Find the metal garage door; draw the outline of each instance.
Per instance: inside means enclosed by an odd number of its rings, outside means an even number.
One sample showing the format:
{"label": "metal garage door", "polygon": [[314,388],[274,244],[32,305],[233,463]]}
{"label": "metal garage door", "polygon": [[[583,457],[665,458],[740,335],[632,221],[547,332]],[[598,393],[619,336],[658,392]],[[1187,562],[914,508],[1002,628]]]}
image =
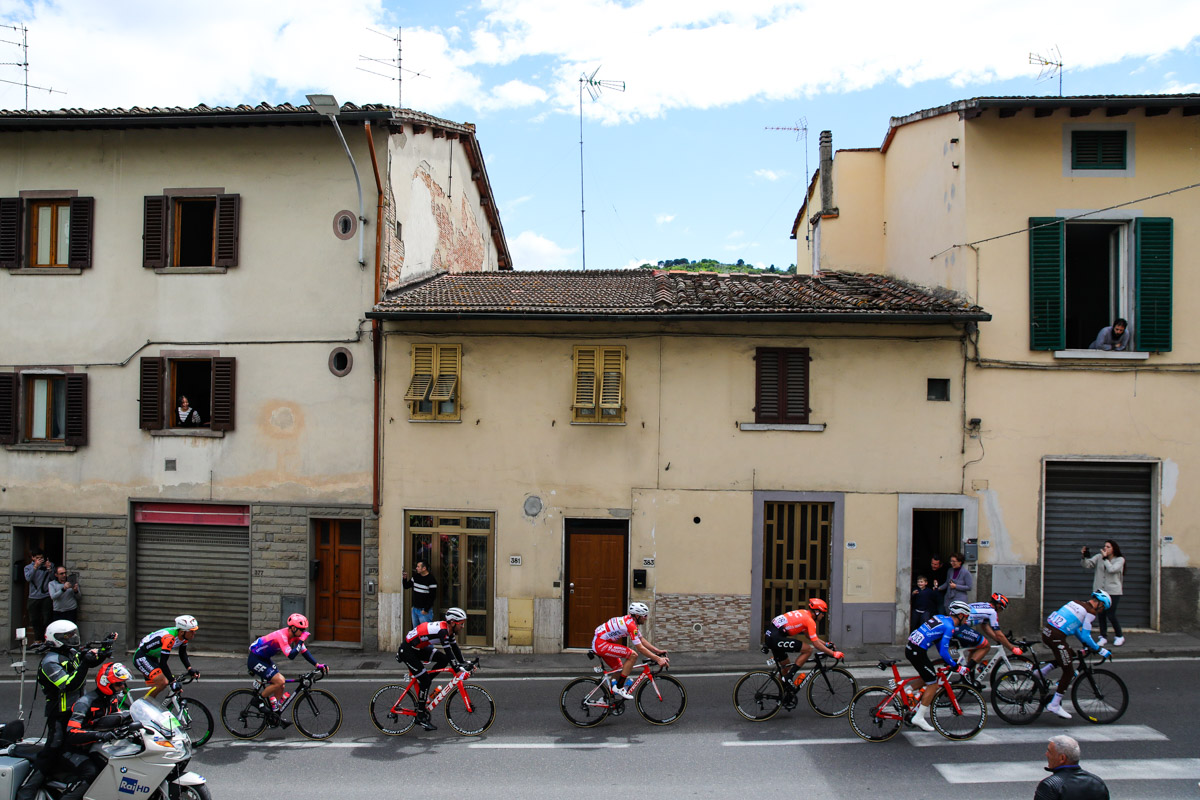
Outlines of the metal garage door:
{"label": "metal garage door", "polygon": [[248,528],[139,524],[137,528],[135,603],[136,632],[139,637],[172,624],[175,617],[184,613],[194,615],[200,621],[200,630],[192,647],[197,650],[229,650],[244,652],[249,643],[249,607],[250,557]]}
{"label": "metal garage door", "polygon": [[1049,613],[1068,601],[1085,599],[1091,594],[1094,573],[1081,567],[1080,547],[1087,545],[1096,555],[1107,538],[1118,542],[1126,561],[1122,598],[1118,618],[1124,627],[1150,627],[1151,598],[1152,465],[1088,462],[1047,462],[1045,480],[1044,613]]}

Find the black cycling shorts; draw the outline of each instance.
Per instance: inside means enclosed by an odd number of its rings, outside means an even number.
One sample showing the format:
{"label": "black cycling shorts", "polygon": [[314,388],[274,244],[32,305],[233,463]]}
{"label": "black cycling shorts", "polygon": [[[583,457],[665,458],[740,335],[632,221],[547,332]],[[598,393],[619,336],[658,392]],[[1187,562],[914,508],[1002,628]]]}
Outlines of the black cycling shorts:
{"label": "black cycling shorts", "polygon": [[983,635],[977,630],[973,628],[959,628],[954,633],[953,640],[965,645],[967,649],[973,649],[984,643],[985,639]]}
{"label": "black cycling shorts", "polygon": [[910,643],[906,645],[904,653],[908,661],[916,670],[919,677],[927,683],[931,683],[936,680],[936,671],[925,649],[917,647]]}
{"label": "black cycling shorts", "polygon": [[803,643],[789,637],[785,631],[773,625],[769,625],[764,633],[764,642],[770,649],[776,661],[781,661],[787,658],[787,653],[795,653],[802,649]]}

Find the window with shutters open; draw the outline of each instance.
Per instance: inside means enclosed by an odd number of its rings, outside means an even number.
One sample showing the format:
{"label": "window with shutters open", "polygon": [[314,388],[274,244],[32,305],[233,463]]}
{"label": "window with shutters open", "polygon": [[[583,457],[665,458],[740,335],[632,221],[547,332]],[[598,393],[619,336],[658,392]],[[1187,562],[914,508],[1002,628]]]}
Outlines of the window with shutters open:
{"label": "window with shutters open", "polygon": [[92,267],[92,253],[94,198],[84,197],[26,199],[27,198],[0,198],[0,268],[13,270],[26,269],[34,270],[83,269]]}
{"label": "window with shutters open", "polygon": [[625,373],[626,351],[624,346],[576,346],[574,350],[574,399],[572,404],[573,422],[621,423],[625,422]]}
{"label": "window with shutters open", "polygon": [[410,420],[460,420],[461,344],[414,344],[412,352],[412,372],[409,386],[404,399],[410,404]]}
{"label": "window with shutters open", "polygon": [[156,269],[173,268],[224,268],[237,266],[240,234],[240,195],[219,193],[212,195],[180,195],[146,196],[144,202],[143,266]]}
{"label": "window with shutters open", "polygon": [[756,366],[756,393],[755,422],[769,424],[809,424],[809,366],[810,358],[808,348],[757,348],[755,356]]}
{"label": "window with shutters open", "polygon": [[80,446],[87,444],[88,378],[86,374],[67,374],[39,370],[20,373],[0,373],[0,444],[50,444]]}
{"label": "window with shutters open", "polygon": [[140,360],[139,428],[153,431],[176,430],[181,434],[191,430],[231,431],[235,429],[236,359],[229,357],[199,358],[179,358],[145,357]]}

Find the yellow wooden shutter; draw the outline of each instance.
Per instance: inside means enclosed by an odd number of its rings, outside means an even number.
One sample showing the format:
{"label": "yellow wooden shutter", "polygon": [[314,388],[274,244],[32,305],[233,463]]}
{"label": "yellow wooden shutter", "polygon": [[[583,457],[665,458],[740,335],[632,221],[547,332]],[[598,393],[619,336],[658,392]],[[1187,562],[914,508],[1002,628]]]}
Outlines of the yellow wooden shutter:
{"label": "yellow wooden shutter", "polygon": [[412,357],[413,368],[411,381],[404,399],[408,401],[419,401],[427,399],[433,380],[435,345],[429,344],[419,344],[413,346]]}
{"label": "yellow wooden shutter", "polygon": [[575,387],[573,408],[580,409],[596,409],[596,383],[597,347],[576,347],[574,351],[575,359]]}
{"label": "yellow wooden shutter", "polygon": [[625,355],[623,346],[615,348],[601,348],[602,360],[602,377],[600,393],[600,407],[606,409],[620,409],[623,404],[623,396]]}
{"label": "yellow wooden shutter", "polygon": [[448,401],[454,398],[456,386],[459,379],[461,360],[461,345],[438,345],[437,350],[437,378],[429,397],[433,402]]}

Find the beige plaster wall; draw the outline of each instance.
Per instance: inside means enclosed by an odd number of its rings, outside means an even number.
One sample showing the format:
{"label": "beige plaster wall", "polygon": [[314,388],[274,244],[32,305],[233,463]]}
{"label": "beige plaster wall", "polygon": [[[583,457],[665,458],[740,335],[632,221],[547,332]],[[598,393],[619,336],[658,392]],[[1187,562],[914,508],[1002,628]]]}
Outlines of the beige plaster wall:
{"label": "beige plaster wall", "polygon": [[844,543],[855,543],[853,550],[845,547],[833,556],[843,558],[843,581],[841,601],[845,603],[895,603],[896,538],[897,495],[893,494],[848,493],[845,497]]}
{"label": "beige plaster wall", "polygon": [[[842,270],[879,273],[885,268],[884,183],[885,157],[877,150],[843,150],[836,152],[833,171],[834,187],[833,202],[839,213],[837,217],[821,220],[821,268],[825,270]],[[815,193],[819,203],[819,184]]]}

